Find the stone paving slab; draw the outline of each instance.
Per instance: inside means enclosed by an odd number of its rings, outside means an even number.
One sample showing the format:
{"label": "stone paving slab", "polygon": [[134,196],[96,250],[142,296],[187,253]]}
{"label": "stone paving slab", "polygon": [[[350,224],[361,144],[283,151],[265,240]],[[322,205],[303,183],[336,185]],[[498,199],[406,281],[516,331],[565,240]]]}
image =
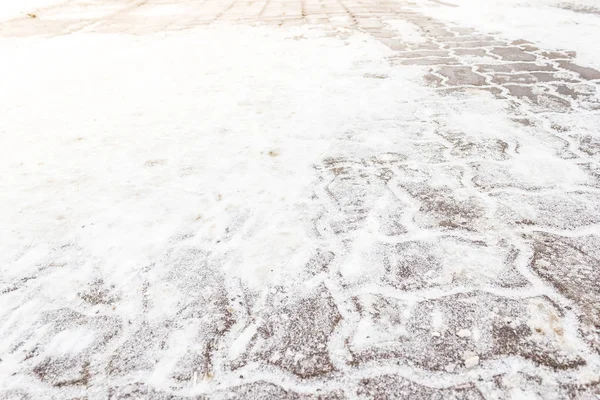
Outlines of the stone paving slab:
{"label": "stone paving slab", "polygon": [[[221,232],[203,237],[192,231],[175,234],[144,266],[127,276],[130,294],[108,274],[85,280],[62,307],[56,292],[28,326],[20,325],[13,315],[36,296],[36,280],[42,276],[64,279],[59,269],[85,265],[87,249],[75,242],[42,250],[44,262],[32,274],[5,273],[0,288],[1,307],[0,398],[127,398],[412,399],[449,398],[463,399],[538,398],[599,398],[600,386],[600,70],[578,64],[571,49],[543,49],[525,39],[515,41],[468,27],[449,25],[421,14],[419,1],[327,0],[203,0],[89,0],[64,2],[0,24],[1,41],[50,40],[71,35],[175,35],[236,25],[278,31],[309,28],[320,29],[328,39],[351,44],[354,37],[385,49],[388,71],[363,73],[365,94],[372,85],[392,85],[396,73],[415,70],[420,87],[432,96],[393,105],[406,108],[405,119],[369,119],[364,126],[350,123],[314,165],[302,223],[310,242],[286,260],[302,265],[291,280],[274,281],[259,289],[237,281],[229,271],[244,260],[236,251],[261,232],[250,203],[247,211],[225,211],[230,224]],[[58,351],[66,332],[84,332],[85,345],[78,351]],[[0,268],[5,272],[23,260],[36,259],[30,243]],[[483,104],[491,108],[473,120],[461,120],[466,110]],[[159,301],[165,296],[176,297],[165,316]],[[313,39],[302,34],[294,37],[298,46],[309,46]],[[144,168],[159,168],[167,162],[149,159]],[[257,114],[247,124],[270,125]],[[123,308],[132,310],[130,318],[110,311]],[[371,137],[379,138],[385,146],[368,145]],[[280,152],[270,149],[268,156],[275,159]],[[451,3],[435,2],[439,7],[452,7]],[[511,125],[496,125],[496,117]],[[526,157],[541,151],[545,157]]]}

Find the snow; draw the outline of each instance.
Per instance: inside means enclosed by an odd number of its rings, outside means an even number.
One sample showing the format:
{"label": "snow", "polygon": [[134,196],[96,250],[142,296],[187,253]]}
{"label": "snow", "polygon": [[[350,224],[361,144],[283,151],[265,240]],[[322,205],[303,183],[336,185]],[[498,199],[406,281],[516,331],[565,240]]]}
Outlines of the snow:
{"label": "snow", "polygon": [[475,353],[471,351],[465,351],[463,354],[463,358],[465,365],[466,368],[471,368],[475,366],[479,363],[479,356]]}
{"label": "snow", "polygon": [[16,18],[22,18],[27,17],[27,14],[34,14],[39,9],[62,3],[62,0],[20,0],[16,1],[4,1],[0,7],[0,21]]}
{"label": "snow", "polygon": [[94,332],[84,328],[77,328],[75,329],[67,329],[57,334],[48,345],[51,352],[60,355],[70,353],[76,354],[81,352],[89,346],[94,340]]}
{"label": "snow", "polygon": [[[1,68],[6,76],[18,68],[26,79],[7,81],[1,91],[14,93],[0,104],[11,117],[3,124],[4,131],[20,133],[1,137],[3,149],[13,149],[2,161],[4,179],[13,189],[12,196],[27,192],[34,194],[22,206],[27,218],[19,217],[5,203],[2,226],[17,230],[54,233],[56,242],[65,242],[78,226],[77,240],[91,256],[118,276],[138,265],[144,265],[178,230],[195,230],[198,224],[206,245],[237,247],[241,264],[231,271],[249,283],[261,285],[273,269],[282,270],[295,250],[309,244],[298,222],[307,208],[305,197],[310,183],[312,167],[331,144],[327,127],[341,124],[345,116],[367,111],[369,106],[359,99],[349,103],[344,93],[351,89],[328,78],[365,55],[366,46],[357,43],[355,55],[331,39],[321,39],[322,46],[317,48],[267,36],[265,31],[237,29],[201,31],[193,36],[143,39],[93,36],[66,38],[49,43],[33,42],[20,46],[7,46],[5,53],[12,61]],[[257,231],[253,240],[221,245],[210,238],[221,236],[233,218],[245,223],[252,206],[252,223]],[[42,72],[36,66],[38,57],[51,56],[51,61]],[[218,46],[219,41],[233,42],[233,38],[243,37],[225,52]],[[85,44],[85,53],[72,54],[71,47]],[[313,67],[317,58],[328,64],[327,69]],[[267,59],[275,73],[266,75],[263,70]],[[360,85],[364,80],[358,71],[352,79]],[[250,45],[259,39],[263,45],[258,49]],[[266,239],[276,237],[277,247]],[[203,47],[202,53],[186,50]],[[336,110],[336,104],[344,101],[344,107]],[[267,153],[279,148],[276,157]],[[245,63],[232,62],[241,58]],[[288,53],[293,43],[295,51]]]}
{"label": "snow", "polygon": [[[484,33],[498,33],[513,40],[526,39],[548,49],[569,49],[577,52],[576,60],[582,65],[600,68],[600,47],[596,45],[597,39],[600,35],[600,4],[594,0],[491,0],[484,1],[476,0],[450,0],[446,2],[459,7],[433,7],[433,2],[426,6],[420,6],[419,10],[439,19],[475,28]],[[595,13],[573,11],[587,8],[595,11]],[[546,28],[541,30],[541,24]]]}
{"label": "snow", "polygon": [[243,333],[241,333],[231,346],[229,350],[229,354],[230,358],[234,359],[241,356],[247,347],[250,342],[252,338],[256,333],[257,325],[251,325],[245,329]]}
{"label": "snow", "polygon": [[427,40],[422,36],[421,31],[418,26],[407,21],[403,20],[391,20],[387,20],[386,24],[389,28],[398,33],[399,36],[405,41],[409,43],[422,43]]}
{"label": "snow", "polygon": [[467,329],[461,329],[455,334],[458,336],[462,338],[470,337],[471,335],[471,331]]}
{"label": "snow", "polygon": [[[322,10],[306,7],[309,23],[300,15],[304,3],[289,1],[261,13],[258,3],[184,2],[64,3],[59,10],[43,10],[33,24],[21,14],[51,4],[43,1],[0,6],[0,18],[8,21],[0,32],[0,82],[0,236],[0,385],[8,398],[25,393],[42,398],[207,396],[213,398],[276,398],[337,393],[349,398],[409,391],[415,398],[467,394],[477,397],[539,396],[593,388],[599,369],[594,290],[573,296],[573,287],[593,287],[600,220],[595,96],[598,81],[586,81],[591,100],[573,99],[572,107],[557,111],[551,104],[511,95],[505,85],[489,83],[500,74],[482,71],[481,58],[454,54],[437,64],[434,57],[401,58],[411,51],[424,51],[444,39],[420,12],[454,29],[476,27],[480,33],[499,32],[494,40],[528,39],[544,49],[578,50],[577,64],[594,66],[600,55],[587,36],[598,33],[598,15],[564,9],[549,0],[496,2],[446,0],[411,4],[368,2],[369,18],[360,4],[323,1]],[[485,76],[484,84],[452,84],[452,68],[466,68],[454,77]],[[551,31],[534,26],[534,14],[557,27]],[[554,88],[550,82],[534,83],[536,95]],[[425,81],[429,73],[445,77],[438,87]],[[561,69],[559,83],[575,75]],[[388,36],[405,50],[386,46]],[[487,52],[494,65],[508,64]]]}

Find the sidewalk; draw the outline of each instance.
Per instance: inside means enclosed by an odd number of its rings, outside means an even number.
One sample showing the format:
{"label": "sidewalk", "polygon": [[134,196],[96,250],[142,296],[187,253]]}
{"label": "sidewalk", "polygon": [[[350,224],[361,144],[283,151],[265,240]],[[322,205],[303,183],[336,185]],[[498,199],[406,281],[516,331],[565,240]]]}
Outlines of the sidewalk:
{"label": "sidewalk", "polygon": [[289,399],[447,399],[595,398],[600,395],[600,52],[594,38],[600,37],[600,11],[590,2],[515,1],[482,5],[470,0],[375,1],[367,0],[158,1],[74,0],[0,12],[0,227],[0,399],[126,398]]}

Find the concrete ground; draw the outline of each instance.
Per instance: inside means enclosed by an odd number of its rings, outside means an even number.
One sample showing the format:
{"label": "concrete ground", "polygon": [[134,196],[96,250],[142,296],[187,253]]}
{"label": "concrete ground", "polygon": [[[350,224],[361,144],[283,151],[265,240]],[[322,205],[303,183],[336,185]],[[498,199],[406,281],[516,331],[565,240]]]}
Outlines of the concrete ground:
{"label": "concrete ground", "polygon": [[0,399],[407,399],[600,399],[600,59],[595,38],[600,37],[600,9],[589,2],[518,1],[402,0],[42,0],[5,8],[0,27]]}

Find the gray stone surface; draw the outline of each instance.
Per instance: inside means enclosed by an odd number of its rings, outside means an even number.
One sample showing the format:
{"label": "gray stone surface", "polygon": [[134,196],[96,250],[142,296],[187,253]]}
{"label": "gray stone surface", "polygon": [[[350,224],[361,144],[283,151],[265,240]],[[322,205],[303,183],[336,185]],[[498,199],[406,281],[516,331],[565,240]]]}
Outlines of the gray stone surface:
{"label": "gray stone surface", "polygon": [[[0,393],[0,398],[297,399],[467,399],[504,398],[525,393],[542,398],[595,398],[599,397],[600,316],[600,143],[597,124],[580,122],[600,109],[597,93],[600,71],[577,64],[569,49],[544,49],[526,40],[514,41],[469,27],[451,26],[420,13],[417,2],[335,0],[277,2],[270,0],[211,2],[140,0],[78,3],[69,1],[39,11],[40,18],[19,17],[0,24],[2,40],[87,34],[154,35],[229,24],[281,30],[310,26],[328,33],[317,40],[345,42],[356,33],[389,52],[386,71],[368,71],[370,53],[357,65],[361,96],[367,100],[374,85],[383,85],[396,95],[392,108],[407,107],[412,121],[370,116],[368,126],[346,125],[312,169],[313,189],[303,205],[311,243],[286,262],[301,265],[298,281],[273,284],[260,290],[245,286],[223,272],[244,260],[234,250],[255,233],[247,212],[226,210],[231,219],[217,243],[194,239],[194,233],[178,235],[128,283],[128,292],[105,276],[81,283],[81,290],[69,300],[73,308],[53,308],[52,302],[20,336],[1,331],[0,371],[11,386]],[[23,307],[36,288],[27,283],[87,255],[70,244],[50,251],[53,262],[40,266],[35,275],[1,279],[0,295]],[[432,98],[407,102],[403,88],[392,84],[395,73],[420,71]],[[63,331],[89,331],[87,348],[76,355],[53,353]],[[394,28],[397,19],[411,25],[421,35],[417,41]],[[106,316],[113,309],[139,308],[141,318],[132,321],[125,313]],[[88,17],[82,11],[110,5],[104,17]],[[378,136],[387,148],[369,148],[364,137]],[[172,3],[183,8],[183,13],[159,12],[160,7]],[[483,104],[490,109],[469,115],[469,108]],[[167,376],[161,386],[153,385],[153,374]],[[11,312],[4,311],[0,322],[12,324]],[[160,167],[166,163],[152,159],[144,167]],[[312,38],[292,36],[303,47]],[[172,304],[168,297],[174,292],[185,294]],[[502,117],[513,124],[497,126]],[[274,159],[280,154],[272,149],[267,155]],[[473,57],[490,57],[474,64]],[[141,303],[134,307],[131,292]],[[269,124],[256,122],[257,131]],[[163,312],[158,298],[169,306]],[[184,351],[171,352],[177,343]],[[436,6],[453,7],[437,0]]]}

